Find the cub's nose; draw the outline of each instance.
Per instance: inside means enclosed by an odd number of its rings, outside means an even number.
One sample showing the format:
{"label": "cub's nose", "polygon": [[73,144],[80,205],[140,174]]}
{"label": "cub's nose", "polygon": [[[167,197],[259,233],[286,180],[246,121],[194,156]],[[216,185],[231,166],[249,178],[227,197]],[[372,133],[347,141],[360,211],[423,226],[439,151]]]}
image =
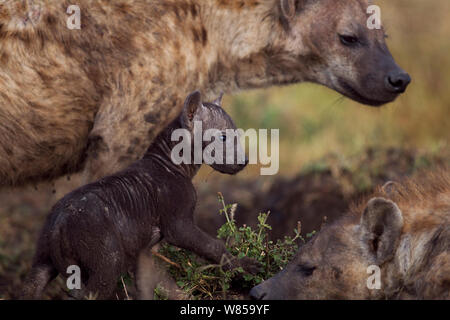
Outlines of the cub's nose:
{"label": "cub's nose", "polygon": [[259,285],[252,288],[249,294],[251,299],[254,300],[263,300],[265,296],[266,298],[267,293],[265,292],[264,288],[263,288]]}
{"label": "cub's nose", "polygon": [[395,93],[399,94],[405,92],[406,88],[407,88],[411,81],[411,79],[410,75],[402,71],[401,72],[395,71],[387,75],[385,79],[385,83],[386,89],[393,93]]}

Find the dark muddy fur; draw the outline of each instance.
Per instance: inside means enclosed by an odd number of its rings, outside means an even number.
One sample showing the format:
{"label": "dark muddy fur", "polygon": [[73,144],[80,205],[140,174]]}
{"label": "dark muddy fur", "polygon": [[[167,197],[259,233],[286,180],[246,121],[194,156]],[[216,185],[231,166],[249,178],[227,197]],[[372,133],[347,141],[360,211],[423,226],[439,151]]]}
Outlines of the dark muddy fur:
{"label": "dark muddy fur", "polygon": [[[172,131],[179,128],[191,128],[193,120],[201,120],[204,128],[235,129],[235,125],[219,105],[211,104],[202,104],[200,93],[196,92],[187,97],[183,113],[159,135],[146,153],[144,157],[116,175],[106,177],[94,183],[82,187],[68,194],[53,207],[39,239],[32,269],[24,286],[23,298],[39,298],[46,285],[59,274],[67,276],[66,271],[69,265],[80,266],[83,285],[81,290],[73,290],[72,295],[78,298],[85,298],[89,293],[97,294],[97,299],[107,299],[113,293],[120,275],[130,270],[134,271],[140,253],[156,244],[163,238],[169,243],[192,251],[203,257],[219,264],[226,256],[225,263],[227,268],[241,266],[251,272],[257,271],[257,266],[251,259],[232,260],[222,242],[207,235],[194,224],[193,213],[196,203],[196,192],[191,181],[201,165],[176,165],[172,162],[170,154],[173,146],[179,142],[171,142]],[[212,166],[223,172],[234,174],[245,168],[245,164]]]}

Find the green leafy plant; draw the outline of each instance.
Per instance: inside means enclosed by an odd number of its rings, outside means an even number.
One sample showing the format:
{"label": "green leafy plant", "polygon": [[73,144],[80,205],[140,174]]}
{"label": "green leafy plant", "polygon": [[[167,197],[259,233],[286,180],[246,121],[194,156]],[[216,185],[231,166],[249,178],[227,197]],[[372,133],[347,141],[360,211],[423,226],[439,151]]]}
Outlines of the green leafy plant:
{"label": "green leafy plant", "polygon": [[[227,248],[231,254],[237,258],[249,257],[258,261],[262,267],[261,272],[255,275],[248,274],[241,267],[233,270],[224,270],[222,265],[209,264],[192,253],[166,244],[162,245],[159,253],[171,263],[166,262],[170,272],[179,286],[195,299],[204,299],[231,298],[235,295],[242,294],[255,285],[272,276],[284,268],[298,250],[298,242],[306,242],[301,233],[301,226],[299,221],[293,237],[286,236],[283,240],[269,241],[269,233],[272,228],[267,222],[270,213],[259,213],[257,226],[255,230],[246,225],[238,226],[234,218],[238,204],[226,204],[223,196],[219,192],[218,199],[221,207],[219,213],[225,216],[227,222],[218,229],[218,238],[224,240]],[[311,237],[314,233],[310,233],[305,238]]]}

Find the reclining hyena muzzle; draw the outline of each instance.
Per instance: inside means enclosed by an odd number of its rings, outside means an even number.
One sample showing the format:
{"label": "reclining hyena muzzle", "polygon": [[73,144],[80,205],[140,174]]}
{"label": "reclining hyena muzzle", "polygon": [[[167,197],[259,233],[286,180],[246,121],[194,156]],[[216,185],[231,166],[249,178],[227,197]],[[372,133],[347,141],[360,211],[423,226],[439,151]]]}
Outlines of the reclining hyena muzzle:
{"label": "reclining hyena muzzle", "polygon": [[[226,144],[226,129],[236,129],[232,120],[220,106],[220,99],[213,103],[203,103],[199,91],[188,96],[182,114],[158,136],[143,158],[116,175],[106,177],[94,183],[82,187],[68,194],[53,207],[39,238],[31,272],[25,282],[23,294],[23,298],[39,298],[47,284],[59,274],[67,276],[67,267],[74,265],[80,267],[83,286],[81,290],[74,290],[70,293],[77,298],[86,297],[89,293],[96,294],[98,299],[107,299],[113,293],[120,275],[135,268],[139,255],[163,239],[169,243],[189,250],[216,263],[223,263],[226,268],[242,267],[249,272],[257,272],[258,264],[249,258],[235,259],[227,251],[222,242],[207,235],[194,224],[193,214],[196,203],[196,193],[191,180],[202,165],[185,163],[175,164],[172,157],[172,150],[177,142],[172,140],[172,133],[178,129],[183,129],[192,137],[189,141],[193,144],[195,122],[199,122],[203,125],[201,135],[209,129],[215,129],[218,134],[212,139],[219,139],[219,143]],[[235,174],[243,169],[248,163],[245,157],[241,162],[237,157],[240,146],[237,138],[233,136],[232,148],[224,145],[223,162],[209,164],[215,169],[226,174]],[[236,156],[234,163],[225,162],[230,153]],[[203,150],[216,140],[212,140],[200,146]]]}
{"label": "reclining hyena muzzle", "polygon": [[301,247],[296,256],[283,271],[252,289],[249,296],[256,299],[450,299],[450,170],[446,169],[436,174],[429,173],[423,178],[381,188],[367,204],[354,207],[348,214],[334,224],[325,227],[310,241]]}

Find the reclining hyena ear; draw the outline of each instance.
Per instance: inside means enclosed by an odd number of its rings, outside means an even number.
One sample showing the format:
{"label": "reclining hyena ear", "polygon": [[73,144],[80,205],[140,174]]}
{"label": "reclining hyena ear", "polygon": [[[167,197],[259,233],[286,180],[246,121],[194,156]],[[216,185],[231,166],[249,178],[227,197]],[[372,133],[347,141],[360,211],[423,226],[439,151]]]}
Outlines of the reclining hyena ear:
{"label": "reclining hyena ear", "polygon": [[188,96],[184,104],[183,114],[182,118],[183,124],[184,127],[188,128],[192,128],[193,126],[193,120],[194,116],[198,109],[202,107],[202,96],[200,92],[199,91],[195,91]]}
{"label": "reclining hyena ear", "polygon": [[369,254],[373,256],[376,264],[380,266],[394,255],[397,244],[400,237],[403,225],[403,219],[401,211],[395,203],[390,200],[382,198],[373,198],[368,203],[362,215],[360,224],[361,230],[361,238],[364,247]]}
{"label": "reclining hyena ear", "polygon": [[389,196],[393,196],[394,194],[399,192],[399,187],[400,185],[396,182],[392,181],[388,181],[383,185],[381,189],[385,194]]}
{"label": "reclining hyena ear", "polygon": [[222,106],[222,102],[224,94],[222,91],[219,96],[213,103],[214,104],[221,107]]}
{"label": "reclining hyena ear", "polygon": [[309,0],[280,0],[280,6],[283,17],[289,21],[293,19],[296,15],[296,13],[302,9],[306,4]]}

